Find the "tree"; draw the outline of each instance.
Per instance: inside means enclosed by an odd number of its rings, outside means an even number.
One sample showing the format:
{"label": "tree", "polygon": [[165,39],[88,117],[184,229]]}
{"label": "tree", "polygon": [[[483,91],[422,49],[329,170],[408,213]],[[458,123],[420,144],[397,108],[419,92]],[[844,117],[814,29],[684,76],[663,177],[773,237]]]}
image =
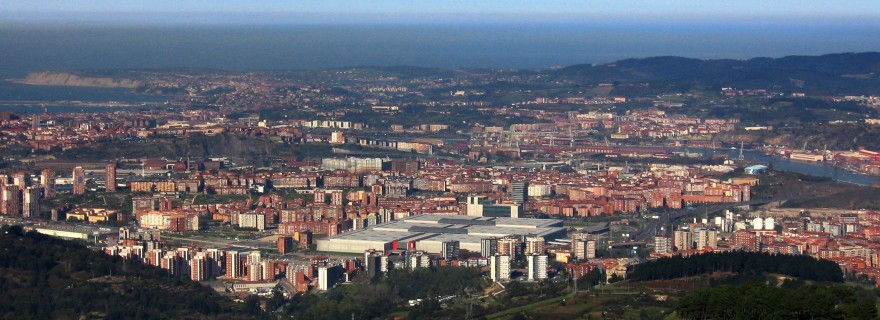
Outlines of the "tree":
{"label": "tree", "polygon": [[[18,227],[0,228],[0,269],[4,270],[0,277],[0,318],[28,319],[71,318],[89,317],[93,313],[105,313],[107,318],[125,319],[134,318],[172,318],[193,317],[241,319],[255,317],[241,312],[232,302],[220,296],[212,290],[186,279],[180,280],[170,277],[167,271],[135,261],[128,261],[90,249],[79,243],[50,237],[32,232],[25,233]],[[11,281],[4,275],[15,275],[15,280]]]}
{"label": "tree", "polygon": [[857,303],[851,305],[846,308],[846,318],[849,319],[861,320],[878,319],[878,313],[876,304],[873,301],[866,299],[858,301]]}
{"label": "tree", "polygon": [[254,295],[249,295],[244,301],[244,310],[252,314],[259,314],[261,310],[260,307],[260,301],[258,296]]}
{"label": "tree", "polygon": [[737,286],[725,285],[693,292],[682,298],[675,309],[683,319],[876,319],[878,313],[872,300],[856,300],[853,291],[847,287],[806,285],[797,288],[773,287],[758,283],[750,283]]}
{"label": "tree", "polygon": [[266,310],[270,312],[276,311],[278,309],[286,302],[284,298],[283,293],[276,287],[273,291],[272,296],[267,300],[266,305]]}
{"label": "tree", "polygon": [[778,273],[796,277],[807,280],[838,282],[843,281],[843,273],[837,264],[831,261],[818,259],[804,255],[786,255],[755,252],[736,251],[730,252],[697,254],[687,257],[678,256],[666,257],[640,264],[635,266],[629,271],[628,278],[636,280],[650,280],[679,278],[721,271],[745,274]]}

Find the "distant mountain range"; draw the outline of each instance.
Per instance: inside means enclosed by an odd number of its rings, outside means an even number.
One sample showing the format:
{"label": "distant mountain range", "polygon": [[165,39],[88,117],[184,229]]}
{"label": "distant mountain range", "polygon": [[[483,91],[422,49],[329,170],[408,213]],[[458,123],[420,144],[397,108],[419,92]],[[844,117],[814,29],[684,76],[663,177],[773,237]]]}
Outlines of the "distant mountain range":
{"label": "distant mountain range", "polygon": [[575,65],[551,71],[552,79],[582,84],[643,82],[658,86],[669,86],[684,89],[696,87],[734,87],[744,89],[760,88],[781,90],[800,91],[816,94],[880,94],[880,52],[866,52],[864,53],[846,53],[815,56],[791,56],[780,58],[756,58],[745,60],[722,59],[708,60],[668,56],[637,59],[627,59],[605,64],[591,64]]}
{"label": "distant mountain range", "polygon": [[[880,95],[880,52],[830,54],[818,56],[790,56],[779,58],[754,58],[746,60],[722,59],[698,59],[669,56],[619,60],[615,62],[602,64],[582,64],[556,69],[513,71],[525,74],[543,74],[542,80],[580,85],[592,85],[604,83],[627,84],[638,84],[643,88],[636,91],[625,90],[634,94],[657,92],[684,91],[692,89],[717,89],[721,87],[733,87],[741,89],[767,89],[829,95],[856,95],[869,94]],[[113,87],[138,88],[147,84],[135,74],[103,70],[79,72],[37,72],[29,74],[21,83],[47,85]],[[456,70],[408,66],[366,67],[347,68],[390,74],[404,79],[424,76],[447,77],[473,72],[486,73],[490,69],[468,69]]]}

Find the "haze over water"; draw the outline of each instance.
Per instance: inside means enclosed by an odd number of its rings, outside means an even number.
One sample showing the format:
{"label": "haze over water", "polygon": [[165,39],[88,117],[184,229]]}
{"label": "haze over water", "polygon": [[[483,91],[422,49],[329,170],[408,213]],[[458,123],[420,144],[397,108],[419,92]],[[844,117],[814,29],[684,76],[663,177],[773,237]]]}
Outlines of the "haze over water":
{"label": "haze over water", "polygon": [[368,24],[244,25],[116,25],[51,23],[41,24],[0,23],[0,76],[19,77],[31,71],[128,68],[169,68],[186,67],[237,70],[273,69],[310,69],[369,65],[373,66],[404,65],[435,67],[543,68],[583,63],[603,63],[625,58],[670,55],[700,58],[749,58],[759,56],[812,55],[843,52],[880,51],[880,24],[855,24],[763,23],[661,22],[616,24],[608,23],[503,23]]}

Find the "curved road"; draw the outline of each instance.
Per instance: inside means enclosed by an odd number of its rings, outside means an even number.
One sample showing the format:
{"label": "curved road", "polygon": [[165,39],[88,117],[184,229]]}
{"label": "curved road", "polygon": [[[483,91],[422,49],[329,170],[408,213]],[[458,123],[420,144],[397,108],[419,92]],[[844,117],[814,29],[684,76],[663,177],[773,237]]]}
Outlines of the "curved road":
{"label": "curved road", "polygon": [[658,219],[651,219],[641,227],[629,241],[632,242],[653,242],[653,238],[657,233],[659,227],[668,225],[670,221],[674,221],[689,214],[700,214],[704,213],[711,214],[726,209],[738,206],[764,204],[770,202],[766,200],[753,200],[748,202],[726,203],[720,203],[703,205],[698,207],[693,207],[691,211],[686,208],[679,209],[662,213]]}

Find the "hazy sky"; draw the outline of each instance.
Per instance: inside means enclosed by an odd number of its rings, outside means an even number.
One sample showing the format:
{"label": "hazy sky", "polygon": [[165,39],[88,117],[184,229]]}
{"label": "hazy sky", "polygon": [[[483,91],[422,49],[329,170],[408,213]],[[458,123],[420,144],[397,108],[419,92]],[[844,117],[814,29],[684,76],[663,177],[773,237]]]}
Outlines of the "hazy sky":
{"label": "hazy sky", "polygon": [[344,0],[0,0],[0,19],[7,21],[23,21],[60,20],[87,21],[194,22],[202,21],[257,22],[337,21],[434,22],[487,19],[491,21],[578,21],[582,19],[601,20],[625,19],[669,20],[683,21],[720,19],[733,21],[770,19],[828,21],[851,23],[869,23],[880,16],[880,0],[599,0]]}

